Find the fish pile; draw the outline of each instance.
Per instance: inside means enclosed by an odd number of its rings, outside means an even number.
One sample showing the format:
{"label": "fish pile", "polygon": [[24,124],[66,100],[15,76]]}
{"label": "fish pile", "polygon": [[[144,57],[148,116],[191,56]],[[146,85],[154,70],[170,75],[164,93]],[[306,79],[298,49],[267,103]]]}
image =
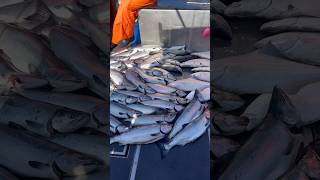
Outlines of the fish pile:
{"label": "fish pile", "polygon": [[80,179],[108,179],[109,175],[108,147],[109,125],[107,114],[107,100],[109,96],[108,81],[109,72],[107,64],[109,53],[109,17],[108,2],[99,0],[0,0],[0,7],[0,138],[0,179],[61,179],[65,180]]}
{"label": "fish pile", "polygon": [[[320,168],[319,123],[320,115],[318,109],[320,101],[318,93],[320,89],[320,79],[319,54],[317,48],[320,41],[319,23],[320,19],[320,10],[319,1],[307,0],[280,1],[258,0],[254,1],[248,0],[241,0],[224,6],[223,10],[217,11],[221,16],[239,23],[245,18],[259,18],[263,25],[256,31],[265,37],[254,44],[251,52],[215,59],[212,63],[214,67],[212,79],[214,85],[212,98],[215,104],[213,108],[212,145],[212,166],[215,173],[214,178],[221,180],[269,179],[294,180],[320,179]],[[225,47],[225,52],[234,50],[233,47]],[[228,32],[230,28],[221,28],[224,32]],[[247,40],[244,35],[242,44]],[[215,5],[216,10],[222,6]],[[234,27],[234,31],[240,31]]]}
{"label": "fish pile", "polygon": [[110,131],[114,134],[110,139],[110,144],[117,143],[121,145],[132,144],[147,144],[162,141],[164,155],[171,149],[176,146],[183,146],[194,141],[204,134],[209,126],[210,122],[210,114],[208,106],[208,102],[210,99],[210,52],[203,52],[191,53],[187,51],[185,46],[176,46],[168,48],[163,48],[148,46],[129,48],[116,52],[111,52],[110,71]]}

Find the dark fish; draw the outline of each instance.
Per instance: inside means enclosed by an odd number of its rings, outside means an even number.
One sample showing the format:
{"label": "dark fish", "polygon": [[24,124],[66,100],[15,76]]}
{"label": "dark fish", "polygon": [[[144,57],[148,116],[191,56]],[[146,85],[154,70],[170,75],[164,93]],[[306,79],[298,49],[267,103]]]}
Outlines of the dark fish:
{"label": "dark fish", "polygon": [[110,39],[107,33],[98,28],[98,26],[87,19],[83,17],[79,17],[80,21],[83,25],[88,33],[92,40],[98,48],[102,51],[107,55],[109,54],[110,50]]}
{"label": "dark fish", "polygon": [[306,17],[294,17],[292,18],[288,18],[270,21],[262,25],[260,29],[262,32],[269,33],[276,33],[293,31],[304,32],[320,32],[320,18]]}
{"label": "dark fish", "polygon": [[86,83],[80,78],[75,76],[73,72],[66,67],[51,51],[37,36],[29,32],[7,24],[0,23],[0,29],[2,33],[0,40],[0,48],[5,52],[8,57],[8,61],[17,69],[20,71],[28,74],[37,75],[49,81],[50,85],[54,87],[56,91],[70,91],[82,88],[86,86]]}
{"label": "dark fish", "polygon": [[16,124],[23,127],[28,130],[40,135],[45,136],[50,136],[54,134],[54,130],[60,132],[72,132],[86,126],[90,120],[90,116],[84,113],[73,111],[53,105],[31,100],[18,96],[0,96],[1,105],[0,112],[1,116],[0,119],[0,123],[8,125],[12,124]]}
{"label": "dark fish", "polygon": [[320,80],[320,68],[290,61],[278,57],[272,56],[257,52],[250,53],[238,56],[234,56],[212,61],[213,66],[216,70],[212,71],[211,81],[215,82],[215,87],[226,91],[238,94],[252,94],[271,93],[273,86],[278,85],[284,89],[288,94],[296,93],[299,89],[307,84],[318,81]]}
{"label": "dark fish", "polygon": [[38,0],[30,0],[26,1],[20,0],[14,0],[10,2],[10,5],[8,0],[5,0],[0,2],[8,5],[4,6],[0,5],[0,20],[3,22],[17,24],[22,27],[30,30],[34,29],[44,23],[47,23],[52,15],[52,14],[48,8],[42,1]]}
{"label": "dark fish", "polygon": [[[320,90],[320,82],[315,82],[317,83],[312,83],[305,86],[298,91],[298,93],[289,95],[292,102],[301,116],[301,125],[307,125],[312,124],[319,121],[320,113],[317,108],[320,104],[320,98],[318,97],[318,93]],[[249,119],[248,130],[250,130],[258,126],[263,120],[267,113],[268,109],[268,105],[271,98],[271,94],[262,94],[253,101],[246,109],[241,116]]]}
{"label": "dark fish", "polygon": [[296,113],[295,108],[291,103],[290,100],[284,92],[275,86],[273,93],[268,114],[265,121],[241,148],[236,154],[231,163],[223,173],[218,180],[237,180],[260,179],[276,179],[283,175],[295,162],[296,157],[301,144],[297,138],[290,132],[288,124],[292,125],[299,122],[300,120],[299,114]]}
{"label": "dark fish", "polygon": [[23,90],[25,91],[14,91],[21,95],[29,99],[56,105],[77,111],[83,112],[91,114],[91,119],[99,125],[104,125],[108,124],[107,118],[108,119],[106,108],[107,110],[107,102],[97,98],[90,96],[80,95],[68,93],[53,93],[42,91]]}
{"label": "dark fish", "polygon": [[87,174],[95,170],[101,163],[100,161],[90,156],[71,150],[59,145],[51,142],[46,139],[21,131],[1,126],[0,135],[2,139],[0,143],[0,164],[3,164],[14,173],[24,177],[31,177],[55,179],[59,179],[68,176],[74,176]]}
{"label": "dark fish", "polygon": [[319,9],[320,5],[318,0],[284,0],[280,1],[266,0],[243,0],[238,2],[234,2],[225,9],[225,15],[233,17],[258,17],[270,19],[280,19],[290,17],[306,16],[307,17],[320,17],[320,13]]}
{"label": "dark fish", "polygon": [[215,101],[220,107],[219,109],[222,111],[231,111],[237,109],[241,107],[245,104],[245,101],[239,96],[238,95],[223,91],[216,89],[214,89],[212,93],[213,101]]}
{"label": "dark fish", "polygon": [[102,97],[106,99],[110,95],[108,94],[109,82],[106,80],[109,76],[108,69],[109,67],[102,63],[99,59],[95,54],[85,47],[80,45],[69,33],[58,27],[51,29],[50,36],[50,40],[51,46],[56,55],[66,64],[73,70],[82,76],[87,79],[90,89],[97,94]]}
{"label": "dark fish", "polygon": [[316,50],[320,43],[320,33],[300,32],[286,32],[288,33],[283,33],[268,37],[261,40],[255,44],[256,48],[263,48],[267,49],[269,45],[270,46],[283,56],[291,60],[307,64],[314,65],[320,65],[320,52]]}
{"label": "dark fish", "polygon": [[109,162],[109,158],[107,153],[109,149],[109,145],[108,138],[105,136],[100,135],[80,134],[71,133],[67,134],[59,134],[54,136],[49,140],[55,143],[66,147],[78,152],[82,153],[87,154],[103,162],[104,162],[105,166],[110,166]]}

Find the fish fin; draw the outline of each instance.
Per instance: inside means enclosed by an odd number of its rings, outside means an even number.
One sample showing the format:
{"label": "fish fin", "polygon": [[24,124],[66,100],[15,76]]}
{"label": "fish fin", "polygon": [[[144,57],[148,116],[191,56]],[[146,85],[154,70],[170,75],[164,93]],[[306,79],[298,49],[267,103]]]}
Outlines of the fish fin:
{"label": "fish fin", "polygon": [[273,90],[269,108],[269,113],[272,113],[274,117],[278,119],[291,126],[299,126],[300,122],[301,122],[299,113],[298,113],[296,109],[292,103],[290,99],[283,90],[275,86]]}
{"label": "fish fin", "polygon": [[33,168],[38,169],[42,170],[40,169],[45,169],[49,167],[49,164],[44,163],[35,161],[28,161],[28,164]]}

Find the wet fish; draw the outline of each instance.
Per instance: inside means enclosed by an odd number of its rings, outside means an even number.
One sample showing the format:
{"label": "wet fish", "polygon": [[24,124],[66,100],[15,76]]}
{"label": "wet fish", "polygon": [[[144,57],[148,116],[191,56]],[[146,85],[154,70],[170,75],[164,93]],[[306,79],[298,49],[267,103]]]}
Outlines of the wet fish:
{"label": "wet fish", "polygon": [[121,104],[129,104],[137,102],[138,100],[137,98],[125,95],[120,93],[114,92],[110,95],[110,100],[113,101],[117,102]]}
{"label": "wet fish", "polygon": [[192,91],[198,89],[202,89],[210,86],[210,83],[203,81],[198,80],[191,78],[186,78],[188,79],[184,79],[178,80],[174,82],[168,84],[168,86],[184,91]]}
{"label": "wet fish", "polygon": [[132,126],[141,126],[157,124],[161,124],[163,122],[171,123],[175,118],[177,114],[178,113],[167,113],[169,114],[152,115],[144,115],[134,118],[124,120],[130,122]]}
{"label": "wet fish", "polygon": [[161,77],[153,76],[151,76],[147,74],[142,70],[138,68],[134,68],[134,71],[138,73],[142,79],[144,79],[145,82],[157,84],[164,84],[165,86],[166,82],[165,79]]}
{"label": "wet fish", "polygon": [[262,32],[271,33],[276,33],[292,31],[301,32],[320,32],[320,20],[319,18],[307,17],[291,17],[293,18],[288,18],[270,21],[262,25],[260,29]]}
{"label": "wet fish", "polygon": [[148,106],[164,109],[171,112],[178,112],[184,109],[184,106],[180,105],[170,102],[162,100],[151,100],[147,101],[142,101],[141,103]]}
{"label": "wet fish", "polygon": [[191,69],[192,72],[210,72],[210,67],[209,66],[207,67],[199,67]]}
{"label": "wet fish", "polygon": [[115,117],[111,115],[110,116],[110,131],[114,133],[122,133],[128,130],[129,128],[124,125]]}
{"label": "wet fish", "polygon": [[271,93],[273,86],[277,85],[283,88],[286,93],[296,93],[299,89],[307,84],[318,81],[320,80],[320,69],[317,67],[289,61],[278,57],[272,56],[257,52],[220,59],[212,62],[215,69],[212,73],[211,80],[215,83],[215,87],[230,92],[238,94],[252,94]]}
{"label": "wet fish", "polygon": [[188,124],[192,121],[194,116],[199,113],[197,112],[200,111],[202,112],[202,104],[195,98],[185,107],[181,114],[177,119],[174,124],[173,128],[168,137],[171,139],[179,132]]}
{"label": "wet fish", "polygon": [[300,32],[286,32],[288,33],[283,33],[268,37],[256,43],[255,46],[258,48],[267,48],[271,43],[272,48],[274,48],[283,56],[291,60],[301,62],[306,64],[315,65],[320,65],[320,57],[319,59],[320,53],[315,50],[320,44],[320,36],[318,33]]}
{"label": "wet fish", "polygon": [[143,101],[150,100],[152,99],[148,96],[140,92],[132,91],[117,90],[116,92],[120,93],[121,94],[128,95],[126,96],[131,96],[136,98],[140,101]]}
{"label": "wet fish", "polygon": [[3,22],[8,23],[17,24],[22,27],[27,29],[30,30],[34,29],[40,26],[44,23],[47,23],[52,15],[52,14],[48,8],[42,1],[34,0],[25,1],[23,0],[3,0],[5,1],[1,1],[0,8],[0,20]]}
{"label": "wet fish", "polygon": [[107,55],[110,51],[110,44],[108,40],[109,38],[108,34],[103,31],[93,23],[84,17],[79,17],[80,22],[82,23],[92,40],[99,49]]}
{"label": "wet fish", "polygon": [[[320,89],[320,82],[316,82],[307,85],[300,89],[298,93],[289,95],[290,98],[296,109],[299,113],[301,117],[301,125],[306,125],[314,123],[318,121],[320,116],[317,107],[319,106],[320,100],[317,95]],[[252,129],[256,127],[263,122],[263,120],[267,113],[269,103],[271,98],[271,94],[262,94],[253,101],[247,108],[241,116],[249,119],[248,130]]]}
{"label": "wet fish", "polygon": [[241,147],[239,143],[231,139],[225,137],[219,136],[214,136],[211,143],[212,145],[212,149],[211,149],[215,157],[220,158],[225,155],[236,151]]}
{"label": "wet fish", "polygon": [[108,154],[104,152],[108,151],[109,147],[108,138],[105,136],[99,135],[81,134],[69,133],[67,134],[60,134],[53,136],[55,137],[50,138],[50,141],[68,148],[81,153],[89,155],[99,160],[104,163],[105,166],[110,166]]}
{"label": "wet fish", "polygon": [[168,71],[178,72],[182,73],[183,72],[181,68],[179,66],[166,63],[159,66],[159,67]]}
{"label": "wet fish", "polygon": [[186,104],[188,103],[188,99],[186,98],[182,98],[178,96],[174,95],[164,94],[159,93],[155,93],[153,94],[149,94],[147,95],[151,98],[148,100],[162,100],[176,103],[177,104]]}
{"label": "wet fish", "polygon": [[97,98],[90,96],[80,95],[68,93],[53,93],[42,91],[31,90],[27,90],[19,91],[21,90],[16,90],[15,92],[24,97],[37,101],[48,103],[78,111],[88,113],[91,115],[91,120],[99,124],[103,125],[108,124],[107,118],[107,114],[106,110],[107,106],[106,102]]}
{"label": "wet fish", "polygon": [[117,136],[111,137],[110,140],[110,144],[117,143],[124,145],[127,144],[147,144],[155,142],[164,138],[166,134],[167,134],[171,131],[172,127],[172,126],[166,123],[161,123],[163,124],[160,124],[144,126],[133,128]]}
{"label": "wet fish", "polygon": [[263,0],[254,0],[256,1],[248,0],[241,0],[243,1],[231,3],[225,10],[224,14],[231,17],[258,17],[270,19],[281,19],[289,17],[305,16],[308,17],[320,17],[319,5],[319,1],[315,0],[285,0],[281,1]]}
{"label": "wet fish", "polygon": [[[301,143],[294,136],[290,131],[287,123],[291,124],[299,122],[299,117],[286,94],[280,89],[274,87],[272,99],[270,105],[269,112],[264,123],[249,139],[236,154],[230,165],[227,168],[220,177],[219,180],[266,179],[277,179],[287,171],[294,163]],[[268,147],[268,151],[266,151],[266,147]]]}
{"label": "wet fish", "polygon": [[180,62],[184,62],[188,60],[197,59],[195,58],[200,57],[198,56],[193,53],[191,55],[179,56],[175,56],[169,57],[167,58],[171,58]]}
{"label": "wet fish", "polygon": [[152,114],[159,111],[159,109],[158,108],[145,105],[137,103],[133,103],[135,104],[129,104],[126,106],[137,111],[141,112],[143,114]]}
{"label": "wet fish", "polygon": [[125,73],[126,78],[133,84],[137,87],[140,92],[145,93],[155,93],[155,90],[154,90],[145,84],[140,78],[138,73],[131,69],[128,69]]}
{"label": "wet fish", "polygon": [[167,152],[171,149],[176,146],[185,146],[185,145],[195,141],[205,133],[210,124],[210,113],[207,109],[201,116],[191,122],[183,129],[171,139],[168,143],[164,144],[164,148]]}
{"label": "wet fish", "polygon": [[[110,76],[107,70],[108,67],[100,61],[98,57],[88,49],[82,46],[65,31],[57,27],[56,27],[51,30],[49,38],[51,47],[55,54],[66,64],[73,70],[79,74],[88,81],[89,88],[95,93],[103,98],[108,98],[108,93],[109,83],[106,79]],[[65,50],[68,49],[68,51]]]}
{"label": "wet fish", "polygon": [[57,144],[51,142],[41,137],[36,136],[23,131],[21,131],[1,126],[0,134],[3,139],[0,143],[2,147],[0,151],[0,164],[3,164],[14,173],[24,177],[35,177],[42,178],[57,179],[68,176],[84,175],[94,171],[100,164],[100,161],[87,155],[71,150]]}
{"label": "wet fish", "polygon": [[110,102],[110,113],[114,116],[120,118],[128,118],[137,116],[141,114],[137,111],[121,104],[114,102]]}
{"label": "wet fish", "polygon": [[185,62],[181,63],[180,67],[181,66],[182,67],[193,67],[191,68],[198,67],[210,67],[210,60],[206,59],[192,59],[194,60],[189,60]]}
{"label": "wet fish", "polygon": [[177,89],[164,85],[160,84],[146,83],[147,85],[153,89],[158,93],[167,94],[174,94],[177,90]]}
{"label": "wet fish", "polygon": [[[195,52],[191,54],[195,56],[196,56],[200,58],[209,59],[210,61],[210,51],[205,51],[203,52]],[[194,57],[193,59],[195,59]]]}
{"label": "wet fish", "polygon": [[218,90],[219,89],[214,89],[212,95],[213,99],[220,107],[219,109],[223,111],[231,111],[237,109],[238,109],[244,105],[245,103],[245,101],[239,96],[235,94],[224,91]]}
{"label": "wet fish", "polygon": [[54,87],[56,91],[69,91],[76,90],[82,88],[86,86],[86,82],[81,78],[77,76],[62,63],[40,39],[34,34],[25,30],[6,24],[0,22],[0,29],[2,33],[0,41],[0,48],[5,52],[8,57],[8,61],[17,69],[20,71],[28,74],[37,75],[49,81],[50,85]]}
{"label": "wet fish", "polygon": [[166,70],[159,68],[155,67],[149,70],[146,70],[146,73],[153,76],[162,77],[166,80],[164,81],[171,82],[176,80],[176,77]]}
{"label": "wet fish", "polygon": [[0,167],[0,179],[5,180],[19,180],[15,175],[6,168],[1,166]]}
{"label": "wet fish", "polygon": [[110,79],[117,87],[119,89],[136,90],[136,87],[127,80],[125,74],[124,74],[121,72],[116,70],[110,69]]}
{"label": "wet fish", "polygon": [[199,80],[203,81],[210,82],[210,72],[199,72],[191,74],[192,77]]}
{"label": "wet fish", "polygon": [[34,133],[44,136],[51,136],[54,134],[54,130],[60,132],[71,132],[80,128],[85,127],[90,120],[90,116],[82,113],[71,111],[67,109],[60,108],[56,106],[48,104],[30,100],[19,96],[1,96],[0,99],[2,105],[0,108],[0,123],[5,125],[16,124],[23,127],[28,130]]}

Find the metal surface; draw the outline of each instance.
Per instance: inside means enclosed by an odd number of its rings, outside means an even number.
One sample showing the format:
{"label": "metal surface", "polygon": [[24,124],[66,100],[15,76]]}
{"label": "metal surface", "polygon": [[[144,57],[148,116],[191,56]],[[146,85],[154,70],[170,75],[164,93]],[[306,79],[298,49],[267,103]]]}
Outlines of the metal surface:
{"label": "metal surface", "polygon": [[210,10],[177,10],[149,9],[142,9],[139,13],[139,22],[141,38],[141,43],[144,45],[159,45],[163,47],[167,47],[179,45],[186,45],[188,50],[195,51],[208,51],[210,48],[210,37],[203,37],[202,33],[206,27],[210,27]]}

